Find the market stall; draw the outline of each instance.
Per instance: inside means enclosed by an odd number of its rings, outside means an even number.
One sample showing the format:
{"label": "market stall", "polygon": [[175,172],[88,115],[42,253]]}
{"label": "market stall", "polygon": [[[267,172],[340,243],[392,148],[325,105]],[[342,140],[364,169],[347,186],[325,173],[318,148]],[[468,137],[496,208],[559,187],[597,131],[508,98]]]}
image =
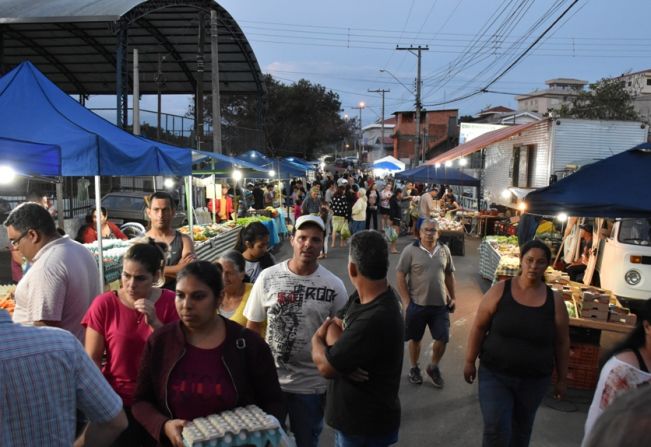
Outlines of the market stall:
{"label": "market stall", "polygon": [[450,251],[453,256],[465,256],[465,233],[463,223],[457,221],[444,218],[437,219],[439,226],[439,241],[447,245]]}

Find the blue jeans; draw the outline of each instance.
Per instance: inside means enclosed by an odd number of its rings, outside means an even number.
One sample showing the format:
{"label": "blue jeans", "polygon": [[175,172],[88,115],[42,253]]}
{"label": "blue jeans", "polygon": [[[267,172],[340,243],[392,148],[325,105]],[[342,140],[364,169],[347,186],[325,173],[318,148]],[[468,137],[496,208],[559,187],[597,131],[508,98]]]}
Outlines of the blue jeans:
{"label": "blue jeans", "polygon": [[351,229],[351,233],[354,234],[361,231],[365,229],[365,221],[359,221],[351,220],[350,229]]}
{"label": "blue jeans", "polygon": [[323,428],[323,419],[325,399],[325,394],[299,394],[283,392],[286,400],[289,419],[290,430],[294,435],[296,441],[297,447],[318,447],[319,437]]}
{"label": "blue jeans", "polygon": [[398,430],[387,435],[375,436],[351,435],[347,435],[339,430],[335,430],[335,447],[385,447],[394,444],[398,441]]}
{"label": "blue jeans", "polygon": [[528,378],[523,378],[495,372],[480,364],[478,376],[479,380],[479,399],[484,422],[483,447],[524,447],[528,447],[536,412],[549,387],[551,380],[551,376]]}

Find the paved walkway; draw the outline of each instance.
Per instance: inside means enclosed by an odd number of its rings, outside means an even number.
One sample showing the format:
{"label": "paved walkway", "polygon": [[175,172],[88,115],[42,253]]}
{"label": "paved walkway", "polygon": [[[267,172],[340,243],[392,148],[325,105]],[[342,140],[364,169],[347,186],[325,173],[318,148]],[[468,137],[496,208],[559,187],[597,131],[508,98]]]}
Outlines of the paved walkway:
{"label": "paved walkway", "polygon": [[[451,324],[451,340],[441,365],[442,374],[446,382],[444,389],[435,389],[429,381],[420,386],[410,384],[406,378],[409,364],[405,350],[405,355],[400,395],[403,410],[399,446],[481,446],[482,423],[477,394],[477,384],[469,385],[464,381],[462,372],[467,335],[477,307],[482,295],[491,285],[478,275],[478,240],[466,239],[466,256],[454,258],[457,283],[457,310],[453,316]],[[584,423],[592,394],[570,390],[567,401],[559,402],[546,398],[537,415],[531,443],[531,447],[563,447],[578,446],[582,438]],[[323,265],[343,279],[349,291],[353,288],[347,276],[347,249],[331,249],[328,258],[322,261]],[[321,438],[320,446],[333,446],[333,431],[326,428]],[[290,257],[290,247],[286,243],[276,254],[278,261]],[[395,285],[395,268],[399,255],[391,255],[390,282]],[[404,237],[399,240],[399,251],[413,239]],[[426,334],[422,347],[428,347],[432,339]],[[427,363],[424,350],[421,359],[421,365]]]}

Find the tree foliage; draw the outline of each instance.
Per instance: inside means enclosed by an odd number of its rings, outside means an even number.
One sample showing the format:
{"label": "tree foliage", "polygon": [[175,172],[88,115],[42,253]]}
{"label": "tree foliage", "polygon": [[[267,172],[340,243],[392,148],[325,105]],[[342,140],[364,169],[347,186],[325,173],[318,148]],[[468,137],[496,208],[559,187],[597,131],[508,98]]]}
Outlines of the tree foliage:
{"label": "tree foliage", "polygon": [[[318,153],[340,145],[343,140],[350,137],[350,127],[340,116],[341,103],[337,94],[321,85],[302,79],[292,84],[284,84],[265,74],[264,81],[267,92],[261,112],[262,121],[261,125],[266,141],[266,150],[277,156],[296,155],[310,159]],[[257,101],[256,97],[226,96],[221,98],[221,115],[222,126],[251,129],[260,128]],[[208,124],[212,122],[210,96],[204,101],[205,119]],[[187,115],[194,114],[192,105]]]}
{"label": "tree foliage", "polygon": [[585,119],[617,120],[630,121],[638,120],[639,118],[632,104],[632,95],[626,90],[624,81],[605,78],[595,83],[589,85],[589,90],[580,92],[569,104],[563,104],[557,111],[561,117],[569,117]]}

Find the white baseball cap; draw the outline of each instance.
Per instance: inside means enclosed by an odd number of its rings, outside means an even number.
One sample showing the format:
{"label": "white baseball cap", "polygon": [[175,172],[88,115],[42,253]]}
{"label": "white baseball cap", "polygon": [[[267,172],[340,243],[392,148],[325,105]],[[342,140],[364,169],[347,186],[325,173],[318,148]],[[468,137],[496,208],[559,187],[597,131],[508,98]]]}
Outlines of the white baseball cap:
{"label": "white baseball cap", "polygon": [[315,215],[311,215],[303,215],[299,217],[296,221],[295,225],[295,229],[297,230],[307,223],[313,223],[320,227],[325,232],[325,225],[321,217]]}

